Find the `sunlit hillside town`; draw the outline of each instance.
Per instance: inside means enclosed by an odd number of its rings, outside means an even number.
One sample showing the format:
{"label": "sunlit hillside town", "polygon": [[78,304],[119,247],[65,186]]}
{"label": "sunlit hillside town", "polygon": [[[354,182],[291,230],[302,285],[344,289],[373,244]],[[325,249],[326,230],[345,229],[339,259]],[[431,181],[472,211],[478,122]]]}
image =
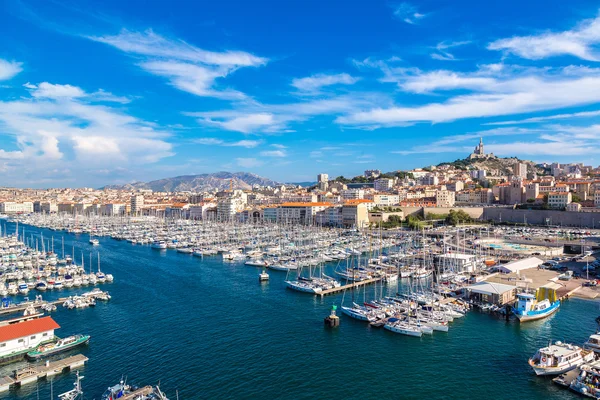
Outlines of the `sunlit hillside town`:
{"label": "sunlit hillside town", "polygon": [[492,154],[486,154],[482,140],[464,160],[405,171],[382,172],[378,170],[366,170],[363,175],[349,179],[342,177],[333,178],[324,173],[318,175],[316,183],[307,187],[288,184],[269,186],[254,185],[250,190],[237,189],[233,184],[227,189],[217,189],[201,192],[158,192],[147,189],[114,189],[70,188],[45,190],[4,188],[0,189],[0,213],[8,215],[26,213],[114,216],[152,216],[217,221],[262,221],[307,224],[312,225],[363,228],[387,221],[393,215],[395,221],[404,220],[410,215],[424,217],[428,214],[446,214],[449,209],[462,209],[474,219],[545,225],[584,226],[594,228],[600,220],[600,182],[600,169],[578,163],[568,164],[537,164],[512,158],[500,159]]}

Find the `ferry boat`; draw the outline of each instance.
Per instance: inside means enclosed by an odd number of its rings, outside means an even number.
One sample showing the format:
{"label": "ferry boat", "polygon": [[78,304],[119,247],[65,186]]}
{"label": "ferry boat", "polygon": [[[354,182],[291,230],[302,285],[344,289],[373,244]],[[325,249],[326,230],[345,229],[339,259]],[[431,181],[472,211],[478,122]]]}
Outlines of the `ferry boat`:
{"label": "ferry boat", "polygon": [[43,344],[39,346],[33,351],[31,351],[26,354],[28,359],[34,360],[38,359],[62,352],[66,351],[78,346],[88,343],[90,339],[90,335],[76,335],[61,339],[55,342],[47,344]]}
{"label": "ferry boat", "polygon": [[146,386],[141,388],[131,385],[126,384],[124,381],[120,381],[120,383],[108,388],[101,397],[101,400],[115,400],[119,398],[123,398],[141,400],[168,400],[165,394],[160,390],[159,386]]}
{"label": "ferry boat", "polygon": [[522,322],[530,321],[545,318],[557,311],[560,306],[560,301],[558,300],[551,301],[550,299],[544,299],[538,300],[534,295],[526,293],[522,293],[518,295],[518,299],[516,307],[514,311],[515,316]]}
{"label": "ferry boat", "polygon": [[564,343],[557,341],[555,344],[539,349],[533,357],[529,359],[529,364],[537,375],[558,375],[576,368],[585,363],[593,361],[594,357],[594,352],[589,350],[585,350],[578,346]]}

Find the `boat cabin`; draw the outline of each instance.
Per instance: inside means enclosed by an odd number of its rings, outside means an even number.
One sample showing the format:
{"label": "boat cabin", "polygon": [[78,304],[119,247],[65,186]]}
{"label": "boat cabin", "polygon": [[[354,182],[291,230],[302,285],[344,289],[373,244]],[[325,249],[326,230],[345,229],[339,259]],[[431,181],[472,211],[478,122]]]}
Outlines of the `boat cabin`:
{"label": "boat cabin", "polygon": [[534,295],[525,293],[521,293],[517,296],[518,300],[516,306],[516,311],[519,312],[526,312],[532,309],[534,304],[536,303],[536,298]]}

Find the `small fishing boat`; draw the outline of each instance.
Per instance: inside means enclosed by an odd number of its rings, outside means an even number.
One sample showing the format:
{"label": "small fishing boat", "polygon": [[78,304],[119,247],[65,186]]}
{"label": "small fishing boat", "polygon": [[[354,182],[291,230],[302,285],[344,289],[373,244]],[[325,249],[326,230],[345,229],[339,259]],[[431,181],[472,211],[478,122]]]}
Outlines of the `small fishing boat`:
{"label": "small fishing boat", "polygon": [[127,384],[123,380],[118,384],[108,388],[101,397],[101,400],[114,400],[121,398],[140,400],[168,400],[165,394],[160,390],[159,386],[145,386],[140,388],[136,386]]}
{"label": "small fishing boat", "polygon": [[269,279],[269,275],[264,269],[260,275],[259,273],[259,282],[268,281]]}
{"label": "small fishing boat", "polygon": [[90,339],[90,335],[76,335],[61,339],[53,343],[43,344],[39,346],[34,350],[27,353],[27,358],[34,360],[38,359],[62,352],[66,351],[78,346],[88,343]]}
{"label": "small fishing boat", "polygon": [[539,300],[534,295],[526,293],[522,293],[518,295],[518,299],[516,307],[514,311],[515,316],[522,322],[530,321],[545,318],[557,311],[560,306],[560,301],[558,300],[543,299]]}

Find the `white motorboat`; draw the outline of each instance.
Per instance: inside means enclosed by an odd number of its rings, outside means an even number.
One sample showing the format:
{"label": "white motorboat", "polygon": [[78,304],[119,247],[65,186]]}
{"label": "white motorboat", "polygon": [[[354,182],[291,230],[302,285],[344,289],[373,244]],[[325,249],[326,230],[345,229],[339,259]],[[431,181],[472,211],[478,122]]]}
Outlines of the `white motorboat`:
{"label": "white motorboat", "polygon": [[590,350],[585,350],[578,346],[564,343],[558,341],[553,344],[543,348],[539,349],[533,357],[529,359],[529,364],[537,375],[558,375],[576,368],[582,364],[594,360],[594,352]]}
{"label": "white motorboat", "polygon": [[596,334],[591,335],[588,340],[584,344],[584,349],[591,350],[595,352],[600,354],[600,334],[596,332]]}

